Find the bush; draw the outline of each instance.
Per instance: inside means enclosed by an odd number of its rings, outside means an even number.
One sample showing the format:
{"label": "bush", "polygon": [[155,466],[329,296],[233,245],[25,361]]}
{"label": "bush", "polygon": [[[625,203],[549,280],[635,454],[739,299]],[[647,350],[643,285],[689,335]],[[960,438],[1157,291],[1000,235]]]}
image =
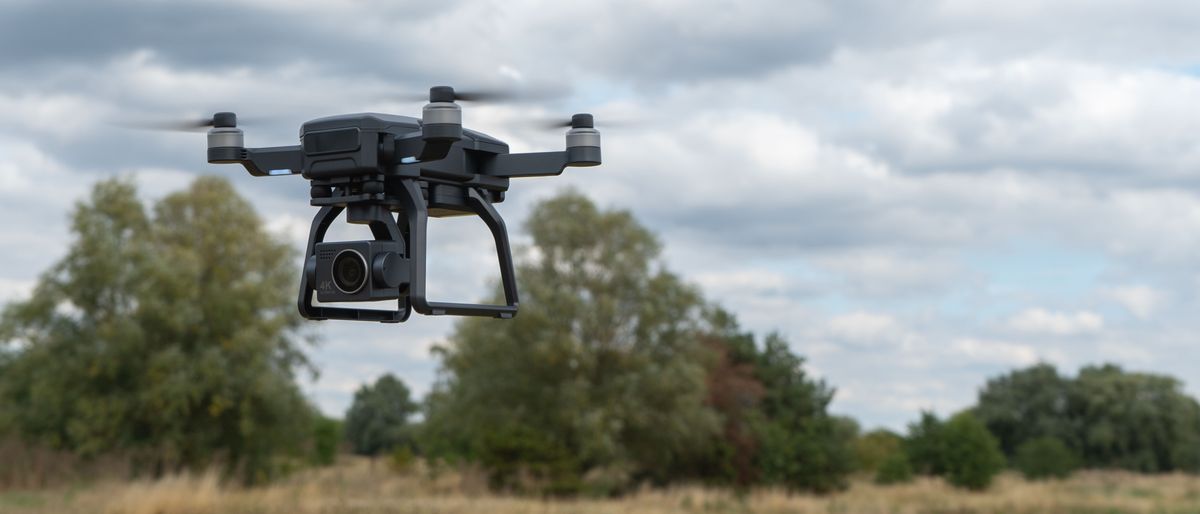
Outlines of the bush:
{"label": "bush", "polygon": [[936,415],[930,412],[922,412],[919,421],[909,424],[909,434],[902,446],[910,464],[916,473],[924,475],[935,475],[940,476],[945,474],[945,439],[944,435],[945,425]]}
{"label": "bush", "polygon": [[875,483],[882,485],[887,485],[910,482],[913,477],[913,472],[912,467],[906,454],[901,451],[896,451],[892,453],[879,465],[874,478]]}
{"label": "bush", "polygon": [[[902,452],[903,437],[889,430],[879,429],[865,434],[857,438],[854,443],[854,453],[858,470],[867,473],[877,472],[885,463],[894,458],[895,454]],[[907,466],[907,456],[905,455],[904,460]]]}
{"label": "bush", "polygon": [[1017,448],[1016,459],[1016,467],[1027,479],[1034,480],[1050,478],[1067,478],[1078,466],[1079,459],[1076,454],[1057,438],[1049,437],[1042,437],[1026,441]]}
{"label": "bush", "polygon": [[411,449],[407,446],[402,446],[395,447],[391,452],[388,461],[389,468],[394,472],[400,474],[407,474],[413,470],[416,459]]}
{"label": "bush", "polygon": [[1005,461],[997,440],[980,421],[968,412],[964,412],[955,416],[945,423],[941,431],[944,475],[947,481],[955,486],[975,490],[983,490],[989,486],[994,476],[1004,468]]}
{"label": "bush", "polygon": [[544,431],[521,425],[513,425],[508,427],[499,427],[483,436],[477,443],[477,460],[488,473],[489,486],[492,490],[519,493],[533,493],[551,496],[575,495],[582,489],[580,466],[567,447]]}
{"label": "bush", "polygon": [[328,466],[335,463],[339,444],[341,437],[341,423],[337,420],[318,415],[313,423],[310,462],[317,466]]}

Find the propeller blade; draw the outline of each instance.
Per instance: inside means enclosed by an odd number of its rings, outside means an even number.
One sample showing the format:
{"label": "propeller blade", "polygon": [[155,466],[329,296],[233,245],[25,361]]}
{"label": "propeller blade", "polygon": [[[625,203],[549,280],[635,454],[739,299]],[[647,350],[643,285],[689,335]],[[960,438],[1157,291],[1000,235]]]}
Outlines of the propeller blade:
{"label": "propeller blade", "polygon": [[563,89],[539,88],[519,88],[513,87],[470,89],[457,89],[446,86],[438,86],[431,89],[430,93],[421,93],[401,94],[394,97],[399,100],[416,102],[423,101],[456,101],[490,103],[516,103],[551,100],[562,98],[568,95],[570,91]]}
{"label": "propeller blade", "polygon": [[237,116],[230,112],[217,112],[212,117],[202,118],[165,119],[147,119],[116,122],[110,124],[118,127],[130,129],[160,131],[189,132],[202,132],[214,126],[242,126],[246,124],[254,125],[268,123],[277,118],[267,117],[253,117],[248,119],[243,117]]}
{"label": "propeller blade", "polygon": [[198,132],[206,130],[213,126],[213,121],[210,117],[205,119],[175,120],[170,121],[150,120],[121,122],[113,124],[124,128],[143,130],[165,131],[188,132]]}
{"label": "propeller blade", "polygon": [[[545,130],[559,130],[573,127],[573,121],[571,117],[565,118],[554,117],[550,118],[538,118],[522,124],[534,129]],[[614,119],[603,115],[594,117],[592,124],[595,128],[622,128],[631,127],[643,124],[639,122],[622,118]]]}

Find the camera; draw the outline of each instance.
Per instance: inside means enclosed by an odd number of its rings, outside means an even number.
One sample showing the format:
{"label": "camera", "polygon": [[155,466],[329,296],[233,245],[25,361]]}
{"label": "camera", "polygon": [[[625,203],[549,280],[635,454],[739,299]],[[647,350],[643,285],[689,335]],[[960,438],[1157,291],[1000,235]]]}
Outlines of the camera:
{"label": "camera", "polygon": [[306,266],[310,281],[315,286],[318,302],[351,302],[395,299],[399,298],[402,286],[407,286],[409,279],[409,262],[404,256],[402,243],[394,241],[365,240],[361,241],[329,242],[317,243],[314,248],[314,254]]}

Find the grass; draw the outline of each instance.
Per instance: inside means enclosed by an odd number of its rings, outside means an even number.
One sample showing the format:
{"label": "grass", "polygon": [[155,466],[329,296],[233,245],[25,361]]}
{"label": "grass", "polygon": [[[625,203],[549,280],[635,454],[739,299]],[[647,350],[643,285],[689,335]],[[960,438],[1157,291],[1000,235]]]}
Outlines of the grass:
{"label": "grass", "polygon": [[477,473],[443,473],[435,477],[421,470],[405,475],[394,474],[381,462],[376,465],[361,459],[344,459],[337,467],[303,472],[268,487],[249,489],[222,486],[213,475],[177,476],[155,481],[97,483],[83,486],[0,492],[0,512],[37,514],[98,512],[111,514],[270,513],[511,513],[574,514],[625,513],[858,513],[869,514],[1068,513],[1072,514],[1149,513],[1200,513],[1200,477],[1181,475],[1144,476],[1117,472],[1085,472],[1063,481],[1029,482],[1014,475],[1001,476],[988,492],[974,493],[953,489],[939,480],[925,479],[898,486],[877,486],[865,480],[857,481],[845,492],[828,496],[790,495],[778,490],[758,490],[739,497],[727,491],[690,487],[642,491],[620,499],[540,500],[487,493]]}

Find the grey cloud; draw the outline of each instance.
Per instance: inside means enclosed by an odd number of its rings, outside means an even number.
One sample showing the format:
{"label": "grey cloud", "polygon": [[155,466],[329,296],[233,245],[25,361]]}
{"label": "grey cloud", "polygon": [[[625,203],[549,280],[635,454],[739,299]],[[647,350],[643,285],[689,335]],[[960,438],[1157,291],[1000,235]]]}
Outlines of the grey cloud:
{"label": "grey cloud", "polygon": [[[170,64],[184,68],[228,69],[246,66],[272,66],[293,61],[321,63],[326,72],[371,74],[383,72],[392,77],[431,71],[416,53],[402,51],[402,44],[389,52],[383,41],[373,40],[367,28],[383,14],[396,22],[395,39],[402,42],[405,27],[454,9],[457,2],[407,1],[391,8],[373,6],[341,16],[312,16],[314,10],[299,3],[284,9],[245,2],[158,2],[135,0],[84,1],[74,0],[65,2],[20,2],[9,7],[0,22],[0,64],[0,69],[25,72],[47,70],[67,64],[94,64],[141,49],[154,48]],[[403,17],[398,16],[396,8],[402,8]]]}

